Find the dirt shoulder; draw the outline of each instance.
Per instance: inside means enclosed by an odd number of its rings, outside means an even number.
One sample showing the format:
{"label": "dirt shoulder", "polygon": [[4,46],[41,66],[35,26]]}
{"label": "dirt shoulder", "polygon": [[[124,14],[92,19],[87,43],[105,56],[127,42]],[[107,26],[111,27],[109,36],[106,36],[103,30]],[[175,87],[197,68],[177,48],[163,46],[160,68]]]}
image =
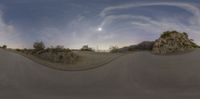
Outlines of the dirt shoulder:
{"label": "dirt shoulder", "polygon": [[33,61],[47,67],[58,70],[65,71],[80,71],[92,69],[97,68],[109,63],[118,58],[124,55],[126,54],[112,53],[104,53],[92,52],[76,51],[75,53],[79,56],[78,60],[74,63],[66,64],[52,62],[45,60],[39,58],[33,55],[27,54],[26,54],[12,50],[8,50],[6,51],[11,51],[13,52],[21,55],[28,58]]}

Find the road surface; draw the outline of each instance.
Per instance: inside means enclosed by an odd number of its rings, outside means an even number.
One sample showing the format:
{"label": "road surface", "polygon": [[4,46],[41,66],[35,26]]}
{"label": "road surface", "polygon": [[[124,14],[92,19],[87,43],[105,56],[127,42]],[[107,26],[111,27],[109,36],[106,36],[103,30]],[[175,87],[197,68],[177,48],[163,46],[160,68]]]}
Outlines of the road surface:
{"label": "road surface", "polygon": [[153,55],[148,52],[137,52],[132,54],[128,54],[123,56],[104,66],[95,69],[84,71],[60,71],[51,69],[36,63],[18,54],[6,51],[0,49],[0,99],[200,99],[200,49],[193,52],[182,55],[166,56],[157,56]]}

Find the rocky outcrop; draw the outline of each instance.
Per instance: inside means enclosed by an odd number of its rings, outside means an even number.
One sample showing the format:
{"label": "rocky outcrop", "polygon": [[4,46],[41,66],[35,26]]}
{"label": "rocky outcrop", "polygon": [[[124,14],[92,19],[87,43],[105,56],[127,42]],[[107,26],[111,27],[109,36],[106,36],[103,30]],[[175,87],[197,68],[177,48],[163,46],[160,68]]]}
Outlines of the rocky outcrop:
{"label": "rocky outcrop", "polygon": [[152,52],[156,54],[164,54],[171,53],[179,51],[184,51],[198,47],[199,46],[194,43],[194,41],[193,43],[191,39],[189,39],[187,33],[180,33],[176,31],[166,31],[168,32],[164,32],[160,37],[160,38],[155,41],[152,49]]}

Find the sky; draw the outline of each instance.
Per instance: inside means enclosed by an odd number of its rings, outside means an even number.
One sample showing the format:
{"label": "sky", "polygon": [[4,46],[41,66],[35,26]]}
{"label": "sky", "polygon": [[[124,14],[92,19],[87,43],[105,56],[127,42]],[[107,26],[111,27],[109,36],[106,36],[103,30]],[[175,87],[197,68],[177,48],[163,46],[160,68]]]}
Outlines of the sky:
{"label": "sky", "polygon": [[158,38],[162,32],[170,30],[176,30],[180,32],[187,32],[190,38],[194,40],[197,44],[200,44],[200,0],[0,0],[0,45],[6,44],[10,48],[32,48],[33,43],[39,41],[43,41],[47,47],[59,45],[63,45],[67,48],[73,48],[75,49],[80,48],[84,45],[88,45],[96,49],[107,49],[112,46],[117,46],[121,47],[136,44],[143,41],[149,41],[154,40]]}

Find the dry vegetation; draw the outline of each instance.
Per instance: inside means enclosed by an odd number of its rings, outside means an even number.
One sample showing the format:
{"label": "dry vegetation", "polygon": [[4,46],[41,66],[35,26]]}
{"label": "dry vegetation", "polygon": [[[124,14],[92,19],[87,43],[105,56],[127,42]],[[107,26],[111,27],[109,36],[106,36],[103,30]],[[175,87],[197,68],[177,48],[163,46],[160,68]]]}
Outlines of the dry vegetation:
{"label": "dry vegetation", "polygon": [[96,68],[103,65],[108,63],[122,55],[123,54],[117,54],[102,52],[96,52],[91,48],[86,45],[84,46],[79,50],[73,51],[69,49],[65,49],[64,46],[61,46],[59,45],[55,47],[45,48],[45,46],[43,42],[35,42],[33,46],[35,48],[33,49],[16,49],[16,51],[26,57],[27,57],[36,62],[46,66],[52,68],[60,70],[85,70],[89,69]]}
{"label": "dry vegetation", "polygon": [[74,63],[74,61],[75,63],[77,59],[78,61],[78,55],[74,54],[70,49],[65,49],[64,46],[57,45],[59,46],[53,47],[53,46],[49,48],[45,48],[45,46],[43,42],[35,42],[33,45],[34,49],[27,49],[19,50],[21,49],[16,49],[16,51],[20,52],[26,55],[33,56],[41,59],[44,60],[55,63],[70,64]]}
{"label": "dry vegetation", "polygon": [[117,53],[113,54],[114,53],[106,53],[96,52],[80,51],[74,51],[72,52],[78,56],[78,58],[75,63],[69,64],[65,64],[57,62],[53,62],[38,58],[38,57],[28,54],[19,53],[21,54],[26,57],[27,57],[32,60],[38,63],[51,68],[64,71],[76,71],[87,70],[99,67],[108,63],[118,58],[124,54]]}
{"label": "dry vegetation", "polygon": [[[194,43],[190,38],[189,40],[187,33],[181,33],[174,31],[168,31],[161,34],[160,38],[154,41],[146,41],[139,43],[139,44],[121,48],[119,48],[116,46],[111,47],[110,49],[110,53],[106,52],[96,52],[91,48],[87,45],[85,45],[79,50],[72,50],[64,48],[64,46],[57,45],[56,47],[52,46],[48,48],[47,49],[45,45],[42,41],[40,42],[36,42],[32,45],[34,49],[16,49],[15,52],[19,53],[27,57],[36,62],[44,65],[49,67],[61,70],[84,70],[98,67],[104,65],[121,56],[124,55],[123,53],[134,51],[144,51],[146,50],[160,53],[161,52],[176,52],[176,51],[181,49],[182,50],[199,47],[198,45]],[[8,46],[4,45],[0,48],[6,49],[7,47]]]}

